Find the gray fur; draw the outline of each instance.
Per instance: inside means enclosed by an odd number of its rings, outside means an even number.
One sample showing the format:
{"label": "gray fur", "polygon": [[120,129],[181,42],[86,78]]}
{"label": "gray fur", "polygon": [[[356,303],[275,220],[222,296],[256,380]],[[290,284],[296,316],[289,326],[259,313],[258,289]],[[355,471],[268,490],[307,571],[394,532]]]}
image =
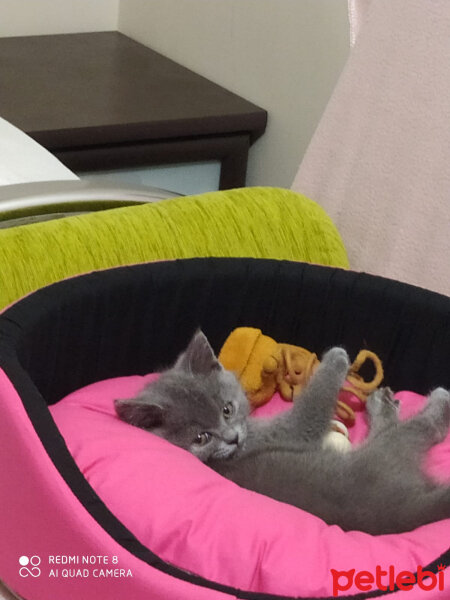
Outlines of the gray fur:
{"label": "gray fur", "polygon": [[[309,384],[295,401],[291,410],[269,419],[248,419],[249,409],[247,400],[235,376],[221,367],[204,335],[198,331],[186,350],[179,358],[174,367],[164,372],[158,380],[145,388],[135,399],[115,401],[116,411],[123,420],[148,430],[191,452],[215,470],[243,487],[261,493],[311,512],[330,524],[337,524],[345,530],[361,530],[375,535],[411,530],[426,523],[450,517],[450,486],[436,484],[423,474],[419,466],[424,454],[431,446],[443,440],[450,424],[450,393],[439,387],[431,393],[422,412],[405,422],[398,421],[398,404],[387,387],[369,396],[367,406],[370,428],[369,436],[365,443],[347,453],[342,454],[322,446],[323,437],[328,431],[338,393],[347,375],[349,364],[347,353],[341,348],[333,348],[324,355],[320,366]],[[208,434],[200,444],[198,435]]]}

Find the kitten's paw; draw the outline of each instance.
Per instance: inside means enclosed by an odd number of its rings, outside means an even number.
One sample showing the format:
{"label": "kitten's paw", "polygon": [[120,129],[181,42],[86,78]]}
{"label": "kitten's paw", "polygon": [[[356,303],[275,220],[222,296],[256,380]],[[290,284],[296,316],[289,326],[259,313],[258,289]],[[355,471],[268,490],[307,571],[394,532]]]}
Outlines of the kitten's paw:
{"label": "kitten's paw", "polygon": [[384,387],[376,390],[370,394],[367,400],[367,411],[372,419],[377,417],[390,418],[395,418],[398,416],[400,404],[398,400],[394,398],[393,391],[388,387]]}
{"label": "kitten's paw", "polygon": [[328,365],[335,369],[339,372],[344,372],[345,374],[349,371],[350,363],[349,357],[347,353],[344,348],[338,347],[333,347],[324,354],[322,358],[322,365]]}
{"label": "kitten's paw", "polygon": [[437,387],[430,393],[429,397],[429,401],[437,401],[445,403],[450,405],[450,391],[442,387]]}
{"label": "kitten's paw", "polygon": [[430,413],[431,411],[435,414],[437,418],[443,421],[446,426],[450,426],[450,392],[442,387],[439,387],[432,391],[428,397],[428,401],[425,410]]}
{"label": "kitten's paw", "polygon": [[412,423],[417,423],[422,426],[423,431],[427,432],[427,437],[434,443],[442,442],[446,437],[450,423],[450,392],[442,388],[435,388],[429,395],[425,406],[422,411],[412,418]]}

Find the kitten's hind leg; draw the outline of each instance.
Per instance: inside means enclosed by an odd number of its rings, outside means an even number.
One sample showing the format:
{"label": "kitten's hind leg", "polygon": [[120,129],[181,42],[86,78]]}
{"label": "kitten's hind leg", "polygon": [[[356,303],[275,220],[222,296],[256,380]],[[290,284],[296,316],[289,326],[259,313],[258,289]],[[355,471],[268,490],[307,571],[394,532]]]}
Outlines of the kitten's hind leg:
{"label": "kitten's hind leg", "polygon": [[419,496],[418,500],[420,509],[420,514],[423,515],[422,523],[415,524],[416,527],[421,524],[438,521],[445,519],[450,519],[450,486],[446,485],[436,485],[433,489],[429,491],[420,498]]}
{"label": "kitten's hind leg", "polygon": [[334,347],[325,353],[317,370],[306,387],[294,401],[294,405],[292,413],[298,436],[306,441],[319,441],[329,431],[330,421],[334,413],[339,391],[343,385],[349,370],[350,362],[346,351],[339,347]]}
{"label": "kitten's hind leg", "polygon": [[370,438],[378,434],[378,433],[399,422],[398,416],[399,412],[399,401],[394,398],[392,390],[387,387],[376,389],[368,398],[366,406],[370,428]]}
{"label": "kitten's hind leg", "polygon": [[366,451],[370,452],[376,462],[380,465],[386,464],[391,473],[396,470],[404,473],[408,472],[409,480],[423,481],[423,476],[420,469],[421,459],[425,452],[435,444],[441,442],[446,436],[450,422],[450,393],[442,388],[437,388],[430,394],[423,410],[409,419],[392,424],[383,429],[379,427],[376,434],[370,434],[369,439],[370,443],[365,446]]}
{"label": "kitten's hind leg", "polygon": [[402,437],[414,440],[417,447],[424,450],[444,440],[447,434],[450,424],[450,392],[442,388],[435,388],[428,397],[426,405],[421,412],[406,421],[402,422],[400,426],[399,431]]}

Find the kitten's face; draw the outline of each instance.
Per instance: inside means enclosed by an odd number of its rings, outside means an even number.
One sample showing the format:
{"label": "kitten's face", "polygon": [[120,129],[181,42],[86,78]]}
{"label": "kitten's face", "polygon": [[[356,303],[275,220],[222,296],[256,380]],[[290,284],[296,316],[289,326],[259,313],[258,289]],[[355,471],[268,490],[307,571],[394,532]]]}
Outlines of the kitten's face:
{"label": "kitten's face", "polygon": [[136,398],[115,401],[116,412],[121,419],[141,428],[148,430],[189,451],[205,463],[210,459],[224,459],[229,457],[244,443],[247,433],[247,418],[249,411],[249,405],[242,388],[234,374],[226,370],[221,366],[203,333],[198,332],[191,341],[187,349],[178,359],[174,367],[162,374],[159,379],[147,386]]}

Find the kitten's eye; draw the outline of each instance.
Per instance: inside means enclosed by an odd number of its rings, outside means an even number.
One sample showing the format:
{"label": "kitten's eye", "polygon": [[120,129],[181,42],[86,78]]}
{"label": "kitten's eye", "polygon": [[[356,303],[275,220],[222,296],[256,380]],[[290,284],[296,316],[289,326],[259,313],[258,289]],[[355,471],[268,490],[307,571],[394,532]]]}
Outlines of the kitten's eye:
{"label": "kitten's eye", "polygon": [[193,442],[194,444],[203,446],[207,444],[211,439],[211,434],[207,432],[203,432],[198,434],[195,438]]}
{"label": "kitten's eye", "polygon": [[223,414],[225,418],[226,419],[230,418],[233,414],[234,412],[234,407],[232,403],[230,402],[231,403],[227,403],[223,408]]}

